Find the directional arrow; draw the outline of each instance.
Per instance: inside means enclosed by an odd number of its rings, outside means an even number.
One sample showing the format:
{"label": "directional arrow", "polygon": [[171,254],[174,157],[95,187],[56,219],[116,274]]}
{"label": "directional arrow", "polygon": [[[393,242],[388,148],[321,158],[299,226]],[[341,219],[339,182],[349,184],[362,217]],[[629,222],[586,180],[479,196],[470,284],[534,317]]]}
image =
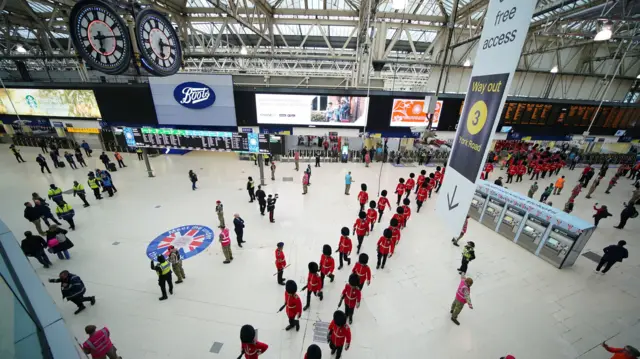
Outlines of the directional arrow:
{"label": "directional arrow", "polygon": [[457,189],[457,184],[454,188],[453,194],[450,198],[449,195],[449,193],[447,193],[448,205],[450,212],[453,208],[454,209],[460,204],[458,203],[452,204],[454,203],[452,203],[455,197],[455,196]]}

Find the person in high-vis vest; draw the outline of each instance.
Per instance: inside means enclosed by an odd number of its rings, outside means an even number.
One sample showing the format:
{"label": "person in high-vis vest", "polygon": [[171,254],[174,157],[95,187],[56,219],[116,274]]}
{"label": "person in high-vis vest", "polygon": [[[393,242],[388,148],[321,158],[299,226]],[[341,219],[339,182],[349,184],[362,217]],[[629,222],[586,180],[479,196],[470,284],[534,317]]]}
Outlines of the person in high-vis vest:
{"label": "person in high-vis vest", "polygon": [[225,259],[222,263],[226,264],[230,263],[233,259],[232,251],[230,245],[231,241],[229,231],[229,229],[224,226],[224,223],[221,227],[221,231],[219,237]]}
{"label": "person in high-vis vest", "polygon": [[70,226],[70,230],[75,230],[75,224],[73,218],[75,214],[75,213],[71,205],[70,205],[63,200],[57,203],[58,205],[55,212],[58,217],[66,221]]}
{"label": "person in high-vis vest", "polygon": [[100,191],[100,181],[94,176],[93,172],[89,172],[89,175],[87,183],[93,192],[95,197],[97,200],[101,200],[102,198]]}
{"label": "person in high-vis vest", "polygon": [[117,350],[110,339],[110,331],[105,327],[99,330],[93,325],[89,325],[85,327],[85,333],[90,336],[82,345],[83,352],[90,355],[95,359],[121,359],[121,357],[117,355]]}
{"label": "person in high-vis vest", "polygon": [[160,301],[168,299],[166,291],[166,286],[168,283],[169,289],[169,293],[173,296],[173,287],[171,265],[165,258],[162,254],[157,256],[157,265],[152,258],[151,263],[151,270],[155,270],[158,275],[158,283],[161,289],[162,295],[159,299]]}
{"label": "person in high-vis vest", "polygon": [[136,151],[137,157],[138,155],[138,160],[141,161],[143,160],[143,150],[141,148],[137,148]]}
{"label": "person in high-vis vest", "polygon": [[48,192],[48,198],[52,200],[57,203],[63,200],[62,190],[59,188],[54,184],[50,184],[50,188]]}
{"label": "person in high-vis vest", "polygon": [[470,298],[470,288],[474,281],[470,278],[468,278],[463,275],[459,284],[453,303],[452,303],[450,312],[451,314],[451,320],[457,325],[461,325],[457,319],[457,318],[464,306],[464,303],[468,305],[470,309],[474,309]]}
{"label": "person in high-vis vest", "polygon": [[458,271],[461,275],[465,275],[467,271],[468,267],[468,263],[476,258],[474,249],[475,247],[475,243],[471,241],[469,241],[463,249],[462,256],[461,265],[459,269],[458,267]]}
{"label": "person in high-vis vest", "polygon": [[86,200],[86,193],[83,186],[76,181],[74,181],[73,184],[73,194],[75,198],[76,194],[83,202],[85,208],[90,206],[90,205]]}

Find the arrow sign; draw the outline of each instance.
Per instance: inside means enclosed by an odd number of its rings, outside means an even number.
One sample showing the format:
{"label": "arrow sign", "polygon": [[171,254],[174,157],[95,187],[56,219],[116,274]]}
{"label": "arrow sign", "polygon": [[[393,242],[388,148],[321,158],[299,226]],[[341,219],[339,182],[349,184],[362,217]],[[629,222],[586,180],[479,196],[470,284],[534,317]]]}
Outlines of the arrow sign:
{"label": "arrow sign", "polygon": [[459,204],[460,203],[457,203],[453,204],[453,201],[455,198],[456,193],[457,189],[457,184],[454,188],[453,194],[450,198],[449,195],[449,193],[447,193],[448,206],[449,210],[452,210],[456,208]]}

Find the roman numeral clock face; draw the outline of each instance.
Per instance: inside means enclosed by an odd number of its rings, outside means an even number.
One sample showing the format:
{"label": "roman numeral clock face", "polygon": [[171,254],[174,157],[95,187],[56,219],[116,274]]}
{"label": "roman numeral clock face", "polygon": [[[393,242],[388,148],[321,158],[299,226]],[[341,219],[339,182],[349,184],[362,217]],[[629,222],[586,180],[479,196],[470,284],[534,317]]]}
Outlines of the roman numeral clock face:
{"label": "roman numeral clock face", "polygon": [[141,11],[136,17],[136,39],[144,67],[151,73],[160,76],[168,76],[174,74],[179,70],[182,63],[182,54],[179,39],[170,21],[158,11],[148,8]]}
{"label": "roman numeral clock face", "polygon": [[127,28],[122,19],[109,5],[95,0],[87,0],[76,3],[70,15],[71,34],[76,50],[91,68],[107,74],[115,75],[123,73],[128,69],[131,58],[131,46]]}

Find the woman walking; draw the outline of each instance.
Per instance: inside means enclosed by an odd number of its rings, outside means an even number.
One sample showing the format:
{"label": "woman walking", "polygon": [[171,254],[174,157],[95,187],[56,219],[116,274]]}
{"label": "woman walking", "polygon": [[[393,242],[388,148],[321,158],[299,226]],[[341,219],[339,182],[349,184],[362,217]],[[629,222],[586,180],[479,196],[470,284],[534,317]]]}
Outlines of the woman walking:
{"label": "woman walking", "polygon": [[46,232],[47,244],[49,248],[49,252],[57,255],[59,259],[70,259],[70,255],[68,250],[74,246],[71,240],[66,237],[67,230],[60,228],[56,225],[52,225]]}

